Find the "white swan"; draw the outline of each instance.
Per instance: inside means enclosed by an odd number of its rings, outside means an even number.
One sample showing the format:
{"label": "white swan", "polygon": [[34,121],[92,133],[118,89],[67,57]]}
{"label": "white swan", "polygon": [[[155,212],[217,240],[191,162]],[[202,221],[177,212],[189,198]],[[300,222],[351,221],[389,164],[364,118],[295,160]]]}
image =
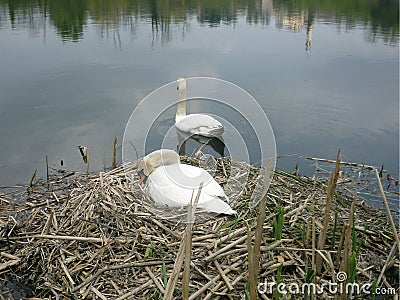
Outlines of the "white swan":
{"label": "white swan", "polygon": [[184,132],[209,137],[218,137],[222,135],[224,131],[224,128],[222,124],[214,118],[208,115],[204,114],[192,114],[186,115],[186,80],[181,77],[177,79],[177,88],[179,91],[179,101],[176,114],[175,123],[176,128]]}
{"label": "white swan", "polygon": [[182,207],[188,205],[193,196],[193,202],[196,196],[201,182],[203,183],[203,187],[200,196],[197,207],[207,212],[230,215],[236,213],[225,201],[229,200],[221,187],[208,172],[203,169],[193,166],[180,163],[179,155],[175,151],[166,149],[154,151],[143,158],[138,167],[138,171],[141,176],[139,180],[140,185],[146,177],[145,190],[151,198],[157,203],[167,205],[171,207]]}

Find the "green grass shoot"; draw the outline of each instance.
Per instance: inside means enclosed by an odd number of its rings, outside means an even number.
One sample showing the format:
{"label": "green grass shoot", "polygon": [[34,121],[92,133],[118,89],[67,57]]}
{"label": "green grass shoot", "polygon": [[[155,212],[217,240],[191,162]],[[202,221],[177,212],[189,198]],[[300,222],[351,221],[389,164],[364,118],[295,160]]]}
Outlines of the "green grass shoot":
{"label": "green grass shoot", "polygon": [[372,293],[372,300],[375,300],[376,293],[377,283],[377,279],[374,279],[372,283],[371,291]]}
{"label": "green grass shoot", "polygon": [[32,175],[29,183],[29,187],[32,187],[33,185],[34,179],[36,178],[37,170],[36,168],[34,172]]}
{"label": "green grass shoot", "polygon": [[275,294],[275,299],[277,299],[277,300],[282,298],[282,295],[279,290],[278,286],[280,285],[281,281],[281,277],[283,265],[282,263],[278,268],[277,273],[276,288],[277,286]]}
{"label": "green grass shoot", "polygon": [[49,171],[48,158],[47,153],[45,157],[46,165],[46,178],[48,182],[49,180]]}
{"label": "green grass shoot", "polygon": [[149,244],[146,249],[144,257],[145,258],[153,257],[153,245],[151,244]]}
{"label": "green grass shoot", "polygon": [[275,209],[275,211],[276,215],[274,216],[273,223],[273,228],[275,240],[280,240],[282,236],[282,233],[284,221],[284,208],[281,206],[277,206]]}

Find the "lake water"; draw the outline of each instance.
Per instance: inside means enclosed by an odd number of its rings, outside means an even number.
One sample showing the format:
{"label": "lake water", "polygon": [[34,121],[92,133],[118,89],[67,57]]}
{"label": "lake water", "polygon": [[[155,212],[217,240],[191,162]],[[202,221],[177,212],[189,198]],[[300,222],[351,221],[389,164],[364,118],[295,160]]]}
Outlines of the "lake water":
{"label": "lake water", "polygon": [[210,76],[223,79],[238,85],[255,97],[267,115],[275,134],[278,155],[286,157],[278,160],[278,167],[292,171],[299,156],[299,171],[306,175],[312,174],[312,162],[301,158],[309,156],[335,159],[338,148],[342,150],[344,160],[383,167],[391,174],[398,177],[399,159],[399,1],[356,0],[344,3],[331,0],[322,2],[310,1],[293,2],[289,1],[147,1],[121,0],[108,2],[75,0],[65,1],[0,1],[0,186],[28,183],[36,168],[40,177],[45,177],[45,158],[47,154],[50,167],[67,169],[86,170],[76,145],[88,145],[91,157],[90,170],[100,170],[111,165],[113,139],[116,132],[121,142],[126,124],[136,104],[156,88],[173,81],[180,77]]}

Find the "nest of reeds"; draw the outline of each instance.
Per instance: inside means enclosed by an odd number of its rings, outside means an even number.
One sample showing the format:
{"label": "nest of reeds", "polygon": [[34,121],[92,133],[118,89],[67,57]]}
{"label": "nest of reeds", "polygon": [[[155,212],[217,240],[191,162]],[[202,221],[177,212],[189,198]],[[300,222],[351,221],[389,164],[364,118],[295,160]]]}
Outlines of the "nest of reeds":
{"label": "nest of reeds", "polygon": [[[12,197],[0,194],[1,213],[0,218],[0,279],[4,285],[11,281],[16,288],[19,282],[30,289],[27,293],[34,297],[85,299],[162,299],[168,292],[173,299],[189,294],[189,299],[211,299],[218,298],[239,299],[251,295],[252,264],[258,264],[257,283],[288,283],[292,284],[338,282],[337,274],[341,271],[354,275],[356,282],[367,282],[398,289],[398,257],[392,254],[396,249],[392,230],[385,214],[363,204],[359,205],[335,192],[328,213],[327,228],[324,221],[327,195],[327,182],[313,180],[276,170],[265,200],[265,216],[260,227],[258,212],[247,205],[249,191],[255,188],[256,168],[251,166],[244,192],[231,204],[238,213],[235,217],[217,216],[195,223],[191,229],[190,257],[188,282],[184,280],[184,268],[177,262],[182,256],[188,224],[163,219],[146,208],[145,196],[140,188],[132,188],[127,179],[126,172],[136,172],[134,164],[95,174],[88,175],[73,173],[53,174],[48,181],[37,183],[27,189],[22,204],[12,204]],[[230,159],[215,159],[217,167],[213,177],[223,186],[228,178]],[[259,244],[259,263],[248,260],[253,245],[257,243],[254,231],[261,233]],[[257,296],[261,298],[282,297],[274,288],[263,290],[263,286]],[[318,248],[317,240],[324,229],[326,237],[323,248]],[[184,162],[198,166],[199,160],[186,157]],[[333,296],[325,290],[321,297],[328,298]],[[172,286],[168,283],[174,275],[177,281]],[[356,265],[349,263],[353,255],[356,259]]]}

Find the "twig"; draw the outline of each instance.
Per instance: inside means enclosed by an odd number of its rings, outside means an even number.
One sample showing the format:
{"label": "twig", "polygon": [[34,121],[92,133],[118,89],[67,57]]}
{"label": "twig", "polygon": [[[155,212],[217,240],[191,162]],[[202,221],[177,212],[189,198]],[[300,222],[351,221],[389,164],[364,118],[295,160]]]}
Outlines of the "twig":
{"label": "twig", "polygon": [[208,256],[203,260],[207,261],[210,261],[220,254],[230,249],[243,242],[247,239],[247,235],[244,236],[233,242],[224,247]]}
{"label": "twig", "polygon": [[387,210],[387,214],[391,224],[392,229],[395,239],[397,243],[397,248],[400,249],[400,241],[398,233],[389,207],[386,197],[380,178],[377,168],[374,168],[374,170],[378,183],[382,196],[386,210]]}
{"label": "twig", "polygon": [[[148,266],[145,266],[145,269],[147,273],[148,273],[150,277],[161,293],[165,293],[165,289],[164,288],[151,270],[152,269]],[[137,254],[136,252],[136,256],[138,260],[140,260],[142,259],[138,252]]]}
{"label": "twig", "polygon": [[390,251],[388,256],[387,257],[386,261],[381,271],[376,283],[376,286],[379,286],[380,282],[381,281],[383,276],[390,261],[392,256],[393,256],[396,250],[397,243],[395,242],[392,247]]}
{"label": "twig", "polygon": [[112,169],[115,169],[117,165],[117,145],[118,141],[117,134],[116,132],[114,138],[113,150],[113,154]]}
{"label": "twig", "polygon": [[[226,276],[217,260],[213,260],[214,264],[215,265],[217,270],[221,276],[227,286],[227,287],[229,290],[233,290],[234,289],[228,277]],[[210,250],[209,253],[210,254],[211,254]]]}
{"label": "twig", "polygon": [[99,270],[93,275],[86,279],[86,280],[76,287],[72,289],[72,292],[75,292],[93,281],[105,272],[125,268],[143,267],[148,266],[152,266],[161,265],[164,263],[173,263],[170,261],[147,261],[145,262],[136,262],[119,265],[111,266],[107,266]]}

